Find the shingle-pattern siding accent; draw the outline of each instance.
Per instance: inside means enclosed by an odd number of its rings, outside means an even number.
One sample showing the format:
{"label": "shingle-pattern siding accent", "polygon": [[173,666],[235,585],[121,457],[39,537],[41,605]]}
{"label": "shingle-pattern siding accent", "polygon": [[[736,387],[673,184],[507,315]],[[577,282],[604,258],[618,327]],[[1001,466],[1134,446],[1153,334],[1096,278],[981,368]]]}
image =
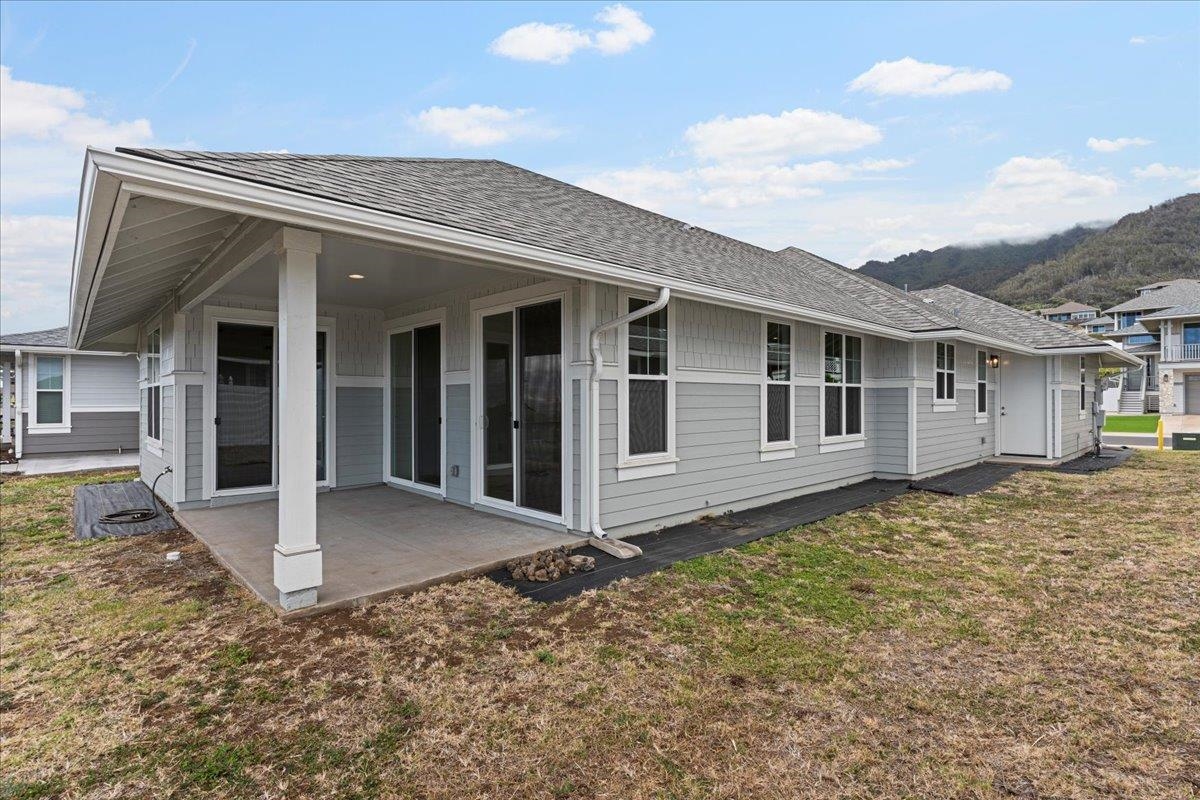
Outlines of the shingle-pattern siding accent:
{"label": "shingle-pattern siding accent", "polygon": [[[54,454],[85,452],[115,451],[119,449],[131,451],[137,448],[138,437],[137,433],[138,417],[137,412],[88,412],[75,410],[71,414],[71,433],[47,433],[29,434],[27,426],[23,442],[23,455]],[[22,414],[22,424],[28,425],[28,414]]]}
{"label": "shingle-pattern siding accent", "polygon": [[384,392],[381,388],[369,387],[338,387],[336,398],[337,407],[336,422],[336,478],[338,487],[344,487],[380,483],[382,479],[384,439],[383,422],[383,406]]}
{"label": "shingle-pattern siding accent", "polygon": [[[471,500],[471,408],[470,386],[466,384],[455,384],[446,386],[446,456],[445,475],[447,499],[464,504],[470,504]],[[459,473],[456,477],[450,474],[450,468],[457,464]]]}
{"label": "shingle-pattern siding accent", "polygon": [[761,367],[761,316],[755,313],[711,304],[680,300],[672,303],[670,308],[677,316],[675,331],[677,338],[675,346],[679,367],[717,370],[758,371]]}
{"label": "shingle-pattern siding accent", "polygon": [[196,385],[185,386],[185,447],[184,456],[186,501],[194,501],[202,499],[203,489],[203,387]]}
{"label": "shingle-pattern siding accent", "polygon": [[126,406],[132,408],[138,404],[138,361],[132,356],[120,357],[74,355],[70,359],[71,383],[71,396],[70,401],[73,413],[92,407],[109,407]]}
{"label": "shingle-pattern siding accent", "polygon": [[[601,500],[602,524],[613,531],[631,525],[647,530],[655,521],[680,515],[718,514],[733,504],[782,493],[799,493],[810,486],[868,478],[874,473],[874,440],[869,438],[864,448],[821,454],[818,447],[819,387],[795,386],[797,457],[765,462],[760,460],[759,385],[749,384],[683,383],[677,385],[677,474],[619,482],[616,477],[616,382],[604,381],[601,390]],[[875,413],[874,391],[866,391],[866,414],[869,421]]]}

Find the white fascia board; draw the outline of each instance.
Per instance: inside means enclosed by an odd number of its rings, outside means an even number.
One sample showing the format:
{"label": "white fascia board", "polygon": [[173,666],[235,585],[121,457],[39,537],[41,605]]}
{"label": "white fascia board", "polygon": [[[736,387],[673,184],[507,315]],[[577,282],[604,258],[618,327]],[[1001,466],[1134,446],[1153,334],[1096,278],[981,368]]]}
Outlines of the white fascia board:
{"label": "white fascia board", "polygon": [[94,356],[117,357],[133,356],[137,354],[133,352],[81,350],[79,349],[45,346],[10,345],[0,346],[0,352],[18,352],[40,354],[63,355],[79,355]]}
{"label": "white fascia board", "polygon": [[[605,262],[378,211],[126,154],[90,149],[89,156],[98,174],[121,182],[123,191],[131,195],[145,195],[260,217],[340,235],[357,236],[396,244],[578,278],[611,282],[647,291],[667,286],[675,297],[720,303],[758,312],[772,312],[792,318],[907,341],[912,334],[895,328],[712,287],[682,279],[659,276]],[[82,283],[72,294],[77,316],[83,299],[78,293]]]}

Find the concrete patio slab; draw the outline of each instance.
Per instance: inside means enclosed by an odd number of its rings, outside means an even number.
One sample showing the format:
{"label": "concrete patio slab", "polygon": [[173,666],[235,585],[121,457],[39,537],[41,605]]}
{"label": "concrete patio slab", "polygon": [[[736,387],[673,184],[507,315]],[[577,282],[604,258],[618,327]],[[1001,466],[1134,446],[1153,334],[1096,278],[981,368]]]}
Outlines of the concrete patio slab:
{"label": "concrete patio slab", "polygon": [[23,457],[19,462],[0,465],[0,471],[4,474],[16,474],[33,475],[56,474],[107,469],[137,468],[139,456],[136,451],[125,453],[91,453],[60,455],[32,455]]}
{"label": "concrete patio slab", "polygon": [[381,486],[321,493],[317,497],[317,535],[323,551],[324,577],[316,606],[285,614],[278,603],[278,592],[273,583],[273,547],[276,541],[277,501],[269,501],[175,512],[178,521],[203,543],[237,579],[278,612],[288,617],[367,603],[395,593],[408,593],[439,583],[491,571],[508,560],[557,546],[576,547],[588,543],[583,537],[505,518],[399,489]]}

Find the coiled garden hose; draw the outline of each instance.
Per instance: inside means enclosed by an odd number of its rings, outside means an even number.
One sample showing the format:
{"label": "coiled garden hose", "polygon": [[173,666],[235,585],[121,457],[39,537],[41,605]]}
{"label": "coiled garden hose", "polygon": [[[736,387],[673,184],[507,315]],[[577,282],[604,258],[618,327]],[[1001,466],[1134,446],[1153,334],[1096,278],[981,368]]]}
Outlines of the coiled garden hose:
{"label": "coiled garden hose", "polygon": [[100,524],[126,524],[144,522],[158,517],[161,512],[157,503],[155,491],[158,480],[165,475],[174,471],[171,466],[167,466],[152,482],[151,490],[152,508],[134,508],[124,509],[103,515],[99,519]]}

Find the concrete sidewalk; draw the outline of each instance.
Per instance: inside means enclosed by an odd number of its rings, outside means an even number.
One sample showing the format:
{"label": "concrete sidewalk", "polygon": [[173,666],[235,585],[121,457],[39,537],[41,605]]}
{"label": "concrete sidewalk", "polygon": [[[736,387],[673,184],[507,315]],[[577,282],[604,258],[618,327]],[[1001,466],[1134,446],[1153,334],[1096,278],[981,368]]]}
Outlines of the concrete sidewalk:
{"label": "concrete sidewalk", "polygon": [[125,453],[95,453],[25,456],[18,463],[0,465],[0,473],[6,474],[40,475],[111,469],[137,468],[139,459],[138,453],[134,451]]}

